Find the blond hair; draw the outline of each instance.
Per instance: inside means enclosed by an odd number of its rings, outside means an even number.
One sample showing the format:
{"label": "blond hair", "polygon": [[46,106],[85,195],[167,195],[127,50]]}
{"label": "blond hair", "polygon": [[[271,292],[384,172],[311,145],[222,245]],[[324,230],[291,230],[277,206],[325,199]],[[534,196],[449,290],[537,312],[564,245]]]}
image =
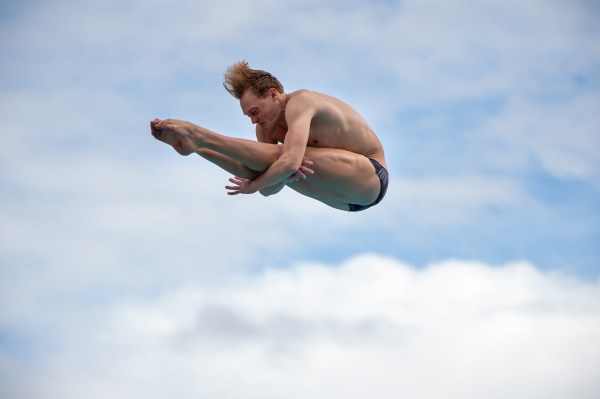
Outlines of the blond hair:
{"label": "blond hair", "polygon": [[256,96],[262,98],[266,96],[269,89],[274,88],[279,92],[283,93],[283,87],[279,80],[268,72],[261,70],[251,69],[246,61],[242,60],[230,66],[224,74],[224,80],[223,84],[226,90],[233,96],[238,99],[250,88]]}

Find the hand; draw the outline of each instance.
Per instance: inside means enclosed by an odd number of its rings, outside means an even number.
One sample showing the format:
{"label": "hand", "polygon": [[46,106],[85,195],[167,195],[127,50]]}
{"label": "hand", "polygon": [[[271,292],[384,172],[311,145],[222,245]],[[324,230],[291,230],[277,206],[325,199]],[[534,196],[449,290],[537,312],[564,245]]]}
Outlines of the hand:
{"label": "hand", "polygon": [[286,183],[296,182],[300,180],[306,180],[307,178],[306,174],[310,175],[314,174],[314,170],[313,170],[309,167],[314,164],[313,162],[309,160],[303,159],[301,167],[292,175],[290,176],[286,179]]}
{"label": "hand", "polygon": [[258,191],[258,190],[254,188],[252,180],[238,177],[235,177],[228,180],[235,185],[224,187],[229,190],[228,195],[246,194],[252,194]]}

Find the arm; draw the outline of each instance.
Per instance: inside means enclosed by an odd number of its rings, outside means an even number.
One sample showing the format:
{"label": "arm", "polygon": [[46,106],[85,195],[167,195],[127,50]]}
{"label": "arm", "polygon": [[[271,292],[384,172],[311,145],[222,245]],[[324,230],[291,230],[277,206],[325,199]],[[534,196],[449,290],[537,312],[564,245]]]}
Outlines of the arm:
{"label": "arm", "polygon": [[292,175],[284,181],[271,186],[266,187],[259,190],[260,193],[264,196],[268,196],[276,194],[287,184],[307,179],[307,175],[311,175],[315,173],[311,168],[313,162],[309,160],[305,159],[302,162],[302,166]]}
{"label": "arm", "polygon": [[[285,181],[276,184],[259,189],[259,191],[264,197],[270,196],[276,194],[282,190],[285,186],[286,182]],[[257,125],[256,137],[257,135],[257,141],[266,143],[277,144],[276,140],[269,139]],[[260,176],[254,176],[254,179],[258,177]]]}
{"label": "arm", "polygon": [[260,176],[253,181],[250,185],[250,191],[256,192],[270,186],[284,184],[289,177],[293,175],[301,168],[303,159],[307,144],[310,128],[310,124],[315,112],[313,106],[307,98],[297,97],[287,105],[286,112],[286,120],[288,127],[286,137],[281,156]]}
{"label": "arm", "polygon": [[286,183],[284,180],[284,182],[278,183],[274,185],[263,188],[258,191],[262,194],[262,195],[266,197],[269,196],[276,194],[282,190],[285,187]]}

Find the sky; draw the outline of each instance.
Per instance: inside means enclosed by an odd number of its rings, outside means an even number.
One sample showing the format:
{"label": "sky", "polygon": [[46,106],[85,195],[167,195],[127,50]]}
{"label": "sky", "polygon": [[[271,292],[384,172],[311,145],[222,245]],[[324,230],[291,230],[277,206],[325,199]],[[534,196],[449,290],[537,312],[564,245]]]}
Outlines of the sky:
{"label": "sky", "polygon": [[[399,398],[597,398],[600,393],[600,248],[600,8],[595,1],[437,0],[166,1],[162,0],[29,1],[0,3],[0,118],[3,128],[0,150],[0,396],[13,399],[128,398]],[[272,197],[225,195],[228,174],[196,156],[182,157],[150,136],[149,121],[157,117],[187,120],[230,136],[254,139],[253,126],[221,84],[228,65],[242,59],[277,76],[288,92],[302,88],[325,92],[348,102],[366,118],[383,142],[391,175],[387,196],[378,206],[357,214],[338,211],[287,189]]]}

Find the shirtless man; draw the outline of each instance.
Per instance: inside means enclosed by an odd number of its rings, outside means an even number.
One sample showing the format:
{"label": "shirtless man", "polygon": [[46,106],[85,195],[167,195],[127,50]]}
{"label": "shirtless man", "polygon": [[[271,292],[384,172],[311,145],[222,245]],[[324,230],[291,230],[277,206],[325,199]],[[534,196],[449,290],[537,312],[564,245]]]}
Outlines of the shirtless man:
{"label": "shirtless man", "polygon": [[266,196],[276,194],[286,185],[298,192],[335,208],[347,211],[358,211],[366,209],[380,202],[387,191],[388,175],[382,144],[368,124],[355,110],[345,103],[331,96],[307,90],[285,93],[282,84],[268,72],[251,69],[244,60],[228,67],[224,80],[225,89],[239,100],[243,112],[256,126],[256,141],[224,136],[189,122],[169,119],[164,120],[156,119],[150,123],[152,135],[157,139],[171,145],[181,155],[197,154],[236,176],[228,180],[233,184],[225,187],[230,195],[260,193]]}

